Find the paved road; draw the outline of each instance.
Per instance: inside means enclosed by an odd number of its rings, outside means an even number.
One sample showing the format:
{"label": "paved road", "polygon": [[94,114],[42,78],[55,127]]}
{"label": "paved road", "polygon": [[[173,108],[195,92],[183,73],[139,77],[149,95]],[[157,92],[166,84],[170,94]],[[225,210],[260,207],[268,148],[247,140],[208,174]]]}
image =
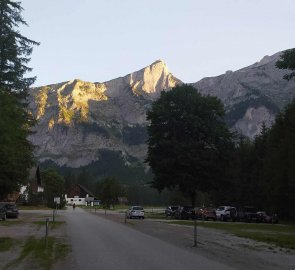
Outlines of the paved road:
{"label": "paved road", "polygon": [[[188,269],[201,270],[212,270],[216,269],[220,270],[231,269],[230,267],[210,260],[187,250],[182,249],[133,229],[131,225],[120,224],[87,212],[77,207],[75,210],[69,209],[64,213],[67,224],[68,234],[71,239],[72,248],[75,259],[75,269],[108,270],[158,270],[156,269],[165,270],[184,270]],[[144,220],[139,222],[145,222]]]}

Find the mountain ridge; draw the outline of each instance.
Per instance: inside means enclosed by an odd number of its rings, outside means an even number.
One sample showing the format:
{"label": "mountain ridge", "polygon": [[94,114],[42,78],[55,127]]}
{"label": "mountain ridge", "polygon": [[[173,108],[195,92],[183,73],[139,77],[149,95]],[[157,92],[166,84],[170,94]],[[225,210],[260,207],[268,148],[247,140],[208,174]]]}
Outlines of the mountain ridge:
{"label": "mountain ridge", "polygon": [[[146,112],[150,107],[152,102],[159,97],[162,90],[167,91],[178,84],[184,83],[170,72],[164,61],[158,60],[150,65],[121,77],[104,82],[87,82],[77,79],[65,82],[39,87],[35,87],[29,90],[29,108],[38,121],[34,130],[36,133],[31,135],[29,139],[37,146],[36,155],[40,162],[51,160],[60,166],[78,167],[87,165],[100,159],[100,151],[105,150],[119,152],[126,167],[133,164],[135,159],[141,163],[146,158],[146,127],[147,123]],[[263,123],[269,126],[274,120],[276,114],[294,95],[295,82],[287,82],[282,79],[285,72],[275,68],[275,63],[279,57],[280,52],[270,56],[266,56],[254,64],[236,71],[228,71],[219,76],[204,78],[197,82],[192,84],[201,94],[218,96],[224,104],[227,114],[227,122],[231,128],[251,138],[259,133]]]}

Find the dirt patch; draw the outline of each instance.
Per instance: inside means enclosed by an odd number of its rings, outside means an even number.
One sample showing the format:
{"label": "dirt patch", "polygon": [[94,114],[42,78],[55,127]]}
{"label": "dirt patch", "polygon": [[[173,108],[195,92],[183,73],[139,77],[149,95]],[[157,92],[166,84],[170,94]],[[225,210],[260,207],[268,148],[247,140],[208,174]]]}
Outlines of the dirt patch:
{"label": "dirt patch", "polygon": [[[44,239],[46,230],[45,223],[47,217],[49,220],[49,226],[52,221],[52,216],[53,212],[49,210],[20,210],[20,214],[18,219],[8,219],[4,222],[0,222],[0,238],[6,237],[13,240],[13,245],[10,249],[6,251],[0,252],[0,269],[14,269],[18,270],[23,269],[40,269],[40,267],[35,264],[34,260],[27,258],[20,263],[14,264],[10,267],[7,268],[8,265],[15,261],[20,255],[22,251],[24,244],[29,237],[34,237],[37,239]],[[49,236],[54,237],[58,239],[62,242],[66,242],[65,231],[65,225],[61,223],[58,227],[58,229],[49,229],[48,234]],[[64,221],[62,215],[57,214],[54,219],[57,221]],[[62,262],[57,263],[62,265]],[[45,240],[44,242],[44,248],[45,246]]]}
{"label": "dirt patch", "polygon": [[[197,239],[198,247],[193,247],[194,241],[193,227],[180,225],[170,224],[165,220],[159,220],[149,219],[141,220],[127,219],[126,225],[145,233],[153,236],[177,246],[202,255],[206,257],[226,264],[236,269],[255,270],[259,269],[262,270],[278,270],[276,269],[288,270],[295,269],[295,254],[294,250],[288,250],[264,243],[255,241],[249,239],[238,237],[228,233],[219,230],[209,229],[201,227],[197,227]],[[105,216],[103,211],[92,212],[92,213],[119,223],[125,224],[125,218],[124,213],[109,211]]]}

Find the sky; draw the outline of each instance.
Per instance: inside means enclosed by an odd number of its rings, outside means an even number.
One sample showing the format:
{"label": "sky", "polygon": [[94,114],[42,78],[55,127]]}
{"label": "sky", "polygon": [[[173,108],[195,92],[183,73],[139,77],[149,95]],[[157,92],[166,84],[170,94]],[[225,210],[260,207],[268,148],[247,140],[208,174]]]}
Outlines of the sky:
{"label": "sky", "polygon": [[172,74],[186,83],[195,82],[205,77],[217,76],[229,70],[234,71],[259,61],[266,55],[271,55],[277,52],[295,47],[295,18],[294,14],[295,6],[295,0],[138,0],[20,0],[24,9],[22,14],[29,27],[20,27],[20,32],[25,36],[41,43],[39,47],[35,47],[28,65],[34,69],[30,75],[38,76],[34,86],[39,86],[77,79],[93,82],[102,82],[121,77],[145,67],[159,59],[164,61]]}

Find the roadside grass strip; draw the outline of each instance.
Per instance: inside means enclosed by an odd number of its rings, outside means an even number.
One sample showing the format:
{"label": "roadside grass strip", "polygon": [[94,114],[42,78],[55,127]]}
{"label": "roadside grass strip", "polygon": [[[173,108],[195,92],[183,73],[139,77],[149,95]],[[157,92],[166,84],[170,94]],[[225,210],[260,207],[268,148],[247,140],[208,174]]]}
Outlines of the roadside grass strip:
{"label": "roadside grass strip", "polygon": [[[55,229],[59,227],[64,224],[65,224],[65,221],[58,221],[52,222],[54,221],[49,221],[48,226],[49,224],[49,229]],[[40,229],[40,228],[45,226],[46,225],[46,221],[36,221],[32,223],[38,226],[38,229]]]}
{"label": "roadside grass strip", "polygon": [[5,237],[0,237],[0,252],[4,252],[9,250],[13,245],[15,241],[16,240],[11,239],[13,238]]}
{"label": "roadside grass strip", "polygon": [[45,206],[33,206],[23,205],[19,205],[18,208],[20,210],[51,210],[53,209]]}
{"label": "roadside grass strip", "polygon": [[164,214],[160,212],[145,212],[145,216],[146,218],[157,219],[166,219],[166,218],[165,214]]}
{"label": "roadside grass strip", "polygon": [[16,220],[9,220],[1,221],[0,225],[7,226],[13,226],[18,225],[23,223],[22,221],[18,220],[14,219]]}
{"label": "roadside grass strip", "polygon": [[[271,224],[264,224],[242,223],[229,223],[209,222],[197,221],[197,226],[204,227],[209,229],[213,229],[222,230],[237,236],[271,244],[273,244],[279,247],[287,249],[295,249],[295,224],[290,225],[278,224],[273,225]],[[185,225],[193,226],[193,221],[167,221],[172,224]]]}
{"label": "roadside grass strip", "polygon": [[48,237],[47,242],[47,246],[45,246],[45,238],[37,239],[34,237],[29,237],[25,242],[23,246],[19,257],[5,266],[4,266],[3,270],[13,269],[21,263],[26,263],[26,260],[28,260],[34,264],[38,269],[50,270],[53,265],[59,260],[63,258],[67,255],[70,250],[69,246],[65,244],[60,242],[57,238],[52,237]]}

